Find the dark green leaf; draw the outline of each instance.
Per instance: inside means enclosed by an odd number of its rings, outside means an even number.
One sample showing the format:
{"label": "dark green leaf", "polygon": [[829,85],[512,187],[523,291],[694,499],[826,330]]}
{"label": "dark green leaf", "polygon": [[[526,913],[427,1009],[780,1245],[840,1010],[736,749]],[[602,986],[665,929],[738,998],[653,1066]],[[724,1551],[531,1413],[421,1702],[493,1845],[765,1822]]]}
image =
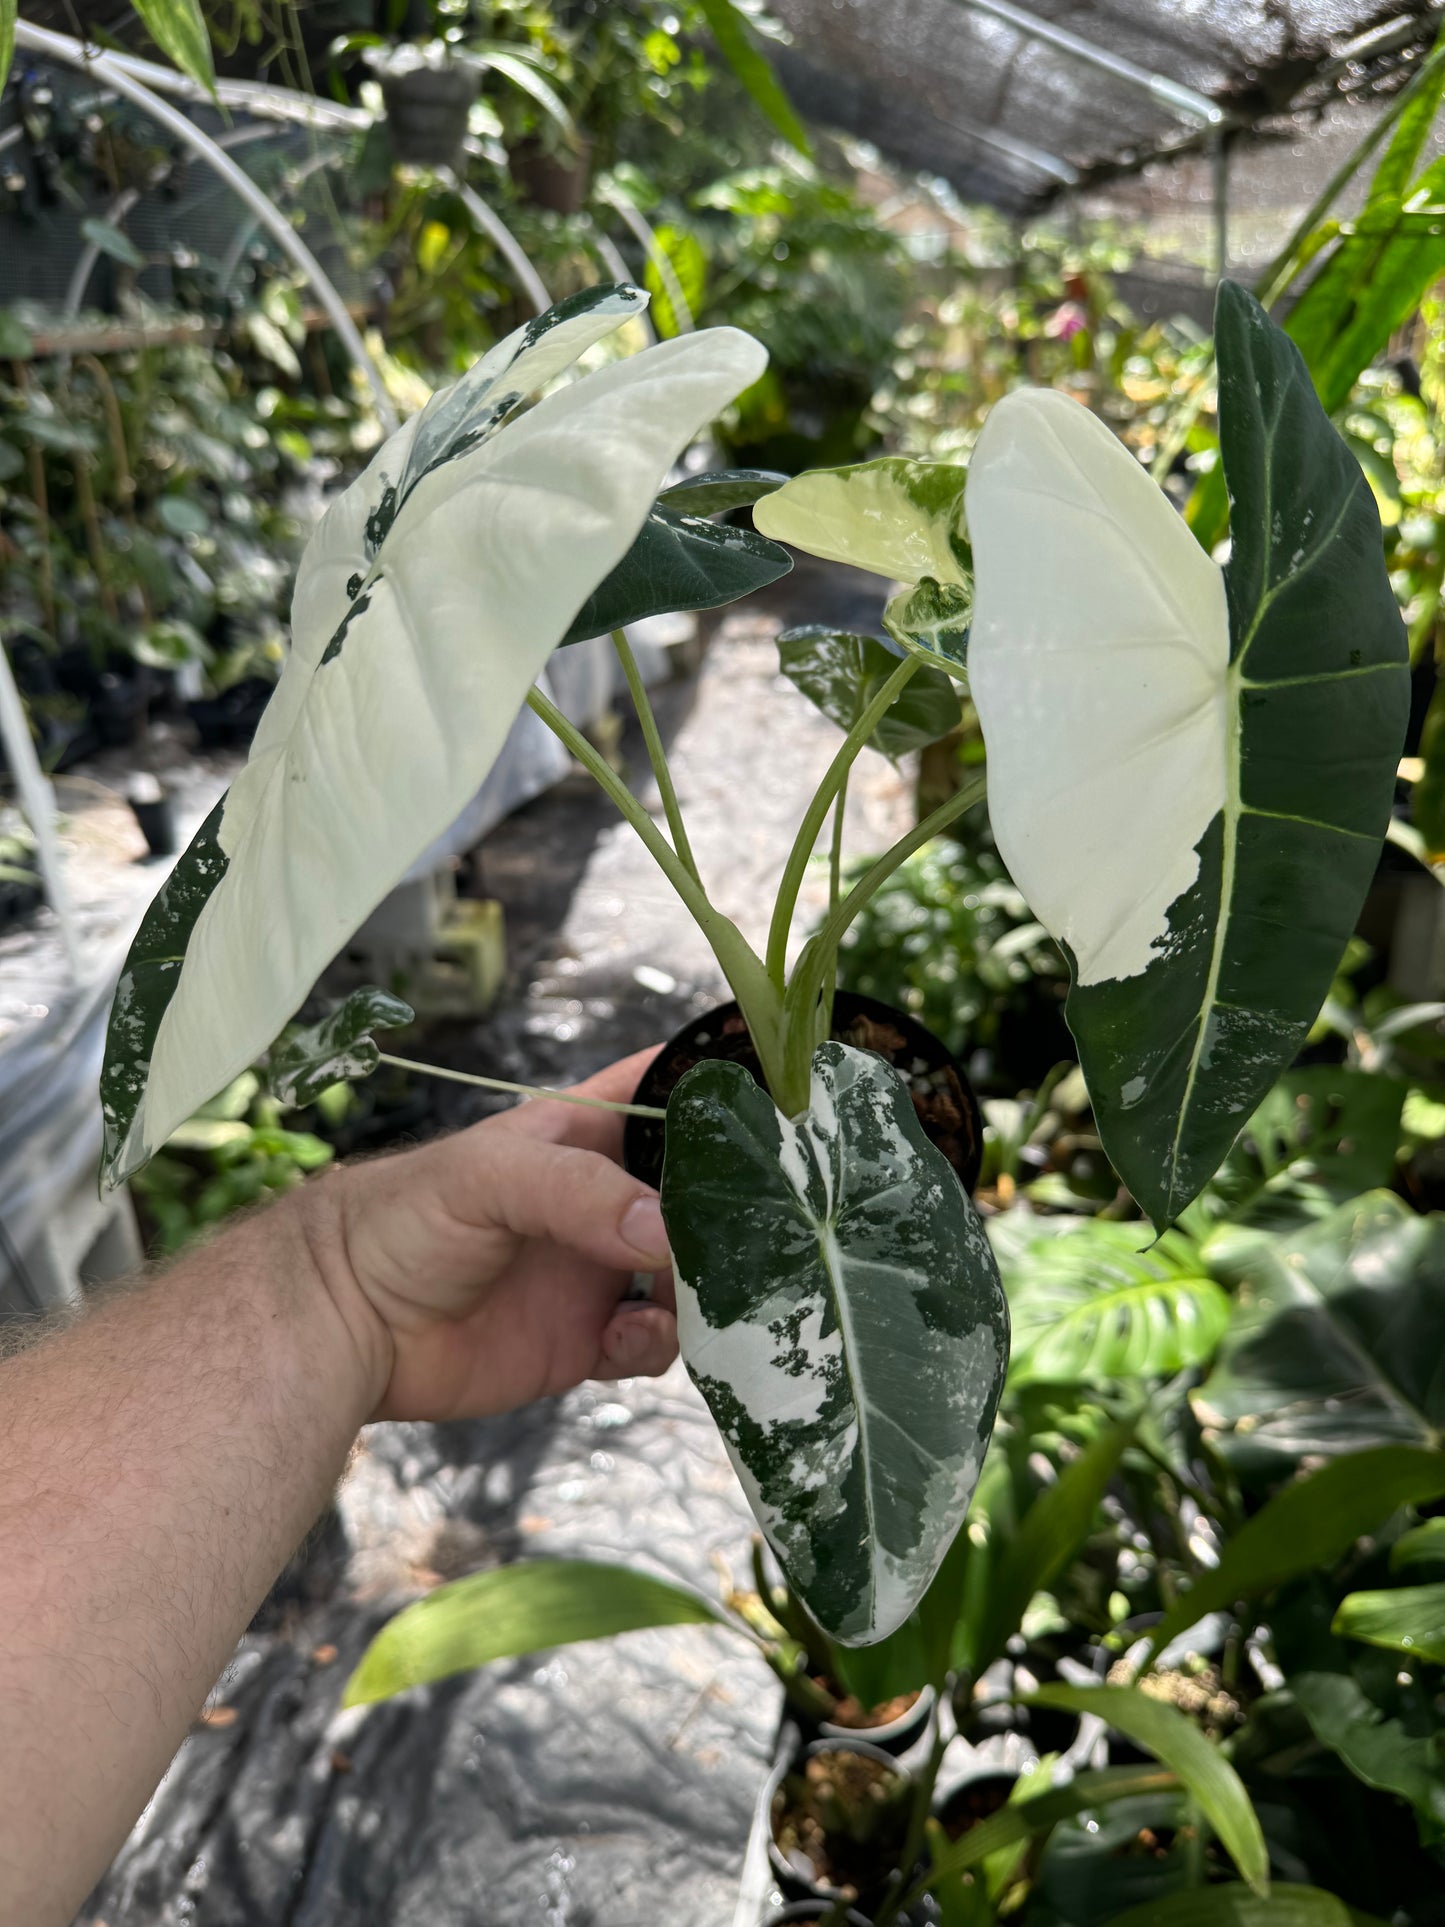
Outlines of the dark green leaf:
{"label": "dark green leaf", "polygon": [[926,575],[918,584],[893,596],[885,607],[882,624],[902,647],[921,653],[954,676],[965,673],[972,604],[971,590],[959,583],[941,583]]}
{"label": "dark green leaf", "polygon": [[1356,1676],[1342,1671],[1297,1672],[1289,1679],[1289,1690],[1321,1744],[1330,1748],[1359,1779],[1369,1786],[1401,1796],[1415,1808],[1427,1835],[1439,1840],[1445,1833],[1445,1768],[1436,1734],[1411,1732],[1403,1719],[1387,1717]]}
{"label": "dark green leaf", "polygon": [[1210,1358],[1230,1320],[1230,1301],[1208,1274],[1196,1246],[1173,1231],[1152,1242],[1144,1225],[1084,1222],[1074,1232],[1035,1240],[1005,1275],[1014,1330],[1011,1382],[1096,1382],[1100,1379],[1167,1375]]}
{"label": "dark green leaf", "polygon": [[1034,1594],[1047,1590],[1071,1562],[1092,1529],[1099,1504],[1133,1434],[1133,1426],[1121,1423],[1101,1433],[1031,1504],[997,1560],[983,1604],[983,1618],[976,1630],[966,1629],[961,1661],[975,1678],[1003,1654],[1009,1639],[1018,1631]]}
{"label": "dark green leaf", "polygon": [[0,0],[0,90],[4,87],[8,79],[13,58],[18,10],[18,0]]}
{"label": "dark green leaf", "polygon": [[918,1891],[928,1891],[939,1881],[982,1864],[992,1854],[1077,1815],[1105,1807],[1112,1802],[1174,1789],[1179,1783],[1174,1773],[1155,1767],[1126,1766],[1079,1773],[1069,1784],[1010,1805],[969,1829],[963,1837],[935,1857],[928,1873],[918,1883]]}
{"label": "dark green leaf", "polygon": [[1356,1452],[1366,1444],[1433,1443],[1445,1429],[1445,1218],[1418,1216],[1394,1194],[1375,1191],[1288,1237],[1227,1227],[1213,1234],[1207,1255],[1214,1274],[1238,1291],[1238,1310],[1213,1371],[1194,1402],[1213,1442],[1242,1473],[1280,1476],[1306,1455]]}
{"label": "dark green leaf", "polygon": [[772,67],[759,46],[752,25],[732,0],[700,0],[701,10],[723,56],[754,103],[778,132],[804,156],[811,154],[807,136]]}
{"label": "dark green leaf", "polygon": [[1392,1572],[1422,1569],[1439,1569],[1445,1573],[1445,1517],[1432,1517],[1404,1534],[1391,1546],[1390,1567]]}
{"label": "dark green leaf", "polygon": [[[900,658],[877,639],[816,624],[786,630],[777,638],[781,671],[819,710],[845,732],[851,729],[888,677],[898,669]],[[872,733],[868,746],[893,759],[942,738],[961,721],[961,704],[950,678],[936,668],[919,667]]]}
{"label": "dark green leaf", "polygon": [[1242,288],[1220,286],[1216,315],[1222,450],[1231,493],[1231,556],[1225,572],[1230,634],[1226,803],[1199,841],[1197,881],[1171,905],[1165,946],[1141,974],[1074,987],[1067,1006],[1105,1147],[1118,1172],[1160,1229],[1180,1213],[1217,1168],[1242,1125],[1295,1054],[1326,996],[1372,877],[1390,811],[1409,702],[1406,637],[1384,565],[1378,514],[1364,478],[1322,410],[1298,352]]}
{"label": "dark green leaf", "polygon": [[1426,1503],[1445,1494],[1445,1453],[1402,1446],[1384,1446],[1350,1453],[1281,1489],[1227,1543],[1219,1564],[1202,1573],[1152,1632],[1151,1651],[1158,1653],[1206,1614],[1263,1597],[1291,1578],[1333,1565],[1361,1535],[1378,1529],[1401,1505]]}
{"label": "dark green leaf", "polygon": [[1332,1630],[1340,1635],[1437,1663],[1445,1663],[1445,1583],[1350,1593],[1342,1601],[1334,1617]]}
{"label": "dark green leaf", "polygon": [[710,1061],[690,1070],[670,1099],[662,1203],[673,1250],[682,1354],[716,1419],[791,1588],[829,1637],[854,1646],[877,1642],[902,1624],[923,1597],[965,1514],[982,1462],[1007,1361],[1007,1314],[987,1235],[949,1165],[923,1134],[905,1084],[879,1056],[829,1041],[813,1057],[810,1109],[790,1122],[739,1065]]}
{"label": "dark green leaf", "polygon": [[195,80],[214,96],[215,74],[209,34],[198,0],[134,0],[135,9],[155,42],[180,70]]}
{"label": "dark green leaf", "polygon": [[1084,1715],[1093,1713],[1171,1768],[1206,1815],[1246,1882],[1259,1895],[1269,1893],[1269,1860],[1264,1838],[1247,1791],[1223,1753],[1178,1709],[1136,1687],[1082,1687],[1050,1684],[1027,1696],[1025,1702]]}
{"label": "dark green leaf", "polygon": [[607,1637],[635,1629],[680,1624],[734,1624],[718,1606],[676,1584],[619,1566],[587,1561],[529,1561],[478,1573],[438,1588],[391,1619],[371,1643],[346,1685],[344,1705],[368,1704],[494,1661],[568,1643]]}
{"label": "dark green leaf", "polygon": [[130,237],[112,222],[94,216],[81,221],[80,232],[83,238],[102,253],[128,267],[138,270],[144,267],[146,258]]}
{"label": "dark green leaf", "polygon": [[700,517],[707,517],[741,507],[748,506],[784,485],[788,478],[783,473],[750,469],[714,471],[688,478],[665,489],[657,498],[658,506],[676,514]]}
{"label": "dark green leaf", "polygon": [[717,607],[757,591],[788,573],[793,565],[787,550],[754,533],[655,506],[626,557],[592,593],[561,641],[566,645],[604,634],[655,614]]}
{"label": "dark green leaf", "polygon": [[1257,1896],[1244,1887],[1232,1885],[1209,1887],[1165,1896],[1132,1909],[1111,1921],[1108,1927],[1360,1927],[1363,1919],[1335,1896],[1318,1888],[1274,1883],[1266,1896]]}
{"label": "dark green leaf", "polygon": [[294,1031],[272,1047],[268,1055],[266,1082],[271,1094],[283,1105],[299,1108],[312,1103],[322,1090],[337,1082],[367,1077],[376,1068],[381,1055],[370,1033],[374,1029],[401,1028],[414,1021],[414,1010],[396,995],[370,985],[356,990],[321,1022]]}

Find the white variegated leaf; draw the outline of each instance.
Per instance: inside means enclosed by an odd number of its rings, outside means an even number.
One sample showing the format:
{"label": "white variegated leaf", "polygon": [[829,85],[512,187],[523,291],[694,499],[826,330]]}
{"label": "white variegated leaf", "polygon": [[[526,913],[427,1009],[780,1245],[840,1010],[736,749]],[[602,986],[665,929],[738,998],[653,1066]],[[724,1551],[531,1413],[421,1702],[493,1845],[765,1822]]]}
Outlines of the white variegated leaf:
{"label": "white variegated leaf", "polygon": [[755,503],[752,516],[759,533],[825,559],[845,563],[887,578],[913,584],[927,576],[942,584],[967,585],[970,556],[964,524],[965,469],[953,465],[889,457],[833,470],[808,471]]}
{"label": "white variegated leaf", "polygon": [[828,1635],[847,1645],[873,1644],[895,1630],[916,1607],[963,1520],[980,1471],[1008,1358],[1008,1315],[988,1239],[951,1166],[924,1136],[903,1080],[877,1055],[828,1041],[814,1055],[809,1109],[790,1122],[740,1066],[721,1062],[699,1064],[681,1081],[669,1104],[662,1201],[674,1257],[679,1338],[687,1366],[712,1409],[754,1511],[796,1593]]}
{"label": "white variegated leaf", "polygon": [[443,396],[393,440],[325,520],[303,565],[293,611],[294,649],[243,770],[148,913],[117,989],[102,1085],[107,1179],[117,1182],[155,1153],[171,1129],[267,1047],[362,921],[477,792],[536,678],[589,593],[625,556],[681,448],[766,366],[764,350],[737,330],[709,330],[662,344],[548,394],[520,417],[510,411],[639,304],[612,293],[523,331],[464,382],[466,406]]}

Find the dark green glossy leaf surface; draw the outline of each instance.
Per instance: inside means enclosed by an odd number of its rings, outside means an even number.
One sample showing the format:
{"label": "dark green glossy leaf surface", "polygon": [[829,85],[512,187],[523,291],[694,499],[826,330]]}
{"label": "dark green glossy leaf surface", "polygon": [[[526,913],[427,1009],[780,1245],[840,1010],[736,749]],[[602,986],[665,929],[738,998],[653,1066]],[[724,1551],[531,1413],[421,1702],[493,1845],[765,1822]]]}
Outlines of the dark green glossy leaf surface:
{"label": "dark green glossy leaf surface", "polygon": [[[899,665],[900,658],[874,637],[808,624],[782,632],[777,639],[781,672],[825,715],[846,733]],[[919,667],[868,739],[870,747],[893,759],[945,736],[962,718],[959,698],[949,678],[935,668]]]}
{"label": "dark green glossy leaf surface", "polygon": [[1225,1228],[1210,1240],[1210,1267],[1240,1298],[1234,1325],[1194,1405],[1213,1442],[1241,1472],[1281,1475],[1306,1455],[1354,1452],[1368,1444],[1433,1442],[1445,1428],[1445,1218],[1419,1216],[1393,1194],[1375,1191],[1288,1237]]}
{"label": "dark green glossy leaf surface", "polygon": [[1070,1783],[1008,1806],[969,1829],[963,1837],[935,1857],[931,1872],[919,1882],[920,1888],[931,1887],[936,1880],[978,1866],[992,1854],[1081,1813],[1089,1813],[1119,1801],[1171,1790],[1180,1784],[1173,1772],[1157,1767],[1123,1766],[1079,1773]]}
{"label": "dark green glossy leaf surface", "polygon": [[120,1155],[146,1083],[155,1038],[181,968],[192,929],[229,863],[217,840],[225,800],[224,796],[210,812],[145,914],[122,969],[111,1010],[100,1082],[103,1135],[102,1172]]}
{"label": "dark green glossy leaf surface", "polygon": [[789,572],[793,562],[785,549],[757,534],[667,509],[655,505],[627,556],[592,592],[561,641],[566,645],[607,633],[652,615],[721,606],[770,584]]}
{"label": "dark green glossy leaf surface", "polygon": [[1390,811],[1408,707],[1407,641],[1384,565],[1378,514],[1360,470],[1321,409],[1298,352],[1240,287],[1223,283],[1216,311],[1222,450],[1231,493],[1231,557],[1225,572],[1231,657],[1226,689],[1227,801],[1199,842],[1197,880],[1170,908],[1165,946],[1141,974],[1073,988],[1067,1007],[1106,1151],[1131,1191],[1161,1229],[1180,1213],[1218,1167],[1243,1123],[1299,1048],[1329,988],[1371,879]]}
{"label": "dark green glossy leaf surface", "polygon": [[415,1013],[402,999],[382,989],[367,985],[350,994],[341,1005],[320,1022],[294,1031],[270,1050],[265,1080],[271,1093],[283,1104],[294,1108],[307,1105],[332,1083],[368,1076],[379,1063],[380,1053],[370,1033],[374,1029],[401,1028],[413,1022]]}
{"label": "dark green glossy leaf surface", "polygon": [[1165,1764],[1178,1776],[1208,1818],[1245,1881],[1258,1894],[1268,1893],[1269,1862],[1265,1841],[1247,1791],[1223,1753],[1178,1709],[1136,1687],[1047,1685],[1027,1697],[1027,1703],[1083,1714],[1093,1713]]}
{"label": "dark green glossy leaf surface", "polygon": [[918,584],[893,596],[884,609],[883,623],[889,634],[903,647],[917,652],[956,677],[965,673],[972,604],[970,589],[959,583],[940,583],[926,576]]}
{"label": "dark green glossy leaf surface", "polygon": [[1438,1664],[1445,1663],[1445,1583],[1349,1593],[1334,1614],[1333,1629],[1337,1634]]}
{"label": "dark green glossy leaf surface", "polygon": [[1288,1580],[1332,1565],[1361,1535],[1378,1529],[1402,1505],[1427,1503],[1445,1493],[1445,1453],[1404,1446],[1386,1446],[1352,1452],[1295,1481],[1276,1493],[1229,1541],[1217,1566],[1204,1571],[1152,1632],[1152,1648],[1157,1653],[1206,1614],[1263,1597]]}
{"label": "dark green glossy leaf surface", "polygon": [[1353,1774],[1367,1785],[1399,1796],[1415,1807],[1424,1836],[1445,1840],[1445,1763],[1436,1737],[1411,1711],[1393,1712],[1380,1702],[1384,1695],[1367,1690],[1368,1668],[1363,1670],[1295,1672],[1290,1677],[1289,1690],[1319,1741],[1336,1753]]}
{"label": "dark green glossy leaf surface", "polygon": [[670,486],[657,497],[658,506],[677,514],[706,517],[751,504],[786,484],[788,477],[780,472],[750,469],[705,472]]}
{"label": "dark green glossy leaf surface", "polygon": [[391,1619],[371,1643],[347,1683],[343,1704],[351,1707],[388,1698],[413,1686],[433,1682],[501,1659],[647,1627],[684,1624],[733,1624],[719,1608],[681,1586],[623,1567],[598,1562],[536,1560],[484,1571],[439,1587]]}
{"label": "dark green glossy leaf surface", "polygon": [[1096,1383],[1099,1379],[1165,1375],[1210,1358],[1230,1319],[1230,1301],[1208,1274],[1195,1244],[1175,1231],[1153,1241],[1144,1225],[1084,1222],[1068,1234],[1035,1239],[1005,1271],[1014,1335],[1010,1382]]}
{"label": "dark green glossy leaf surface", "polygon": [[670,1099],[662,1201],[674,1257],[680,1343],[687,1366],[713,1411],[752,1505],[792,1588],[825,1632],[845,1644],[871,1644],[895,1630],[918,1605],[963,1519],[981,1468],[1007,1361],[1007,1313],[987,1238],[951,1167],[923,1135],[906,1088],[893,1070],[873,1054],[829,1042],[813,1056],[810,1109],[790,1122],[740,1066],[712,1061],[690,1070]]}
{"label": "dark green glossy leaf surface", "polygon": [[1435,1573],[1445,1576],[1445,1517],[1432,1517],[1402,1535],[1390,1549],[1390,1568],[1392,1572]]}

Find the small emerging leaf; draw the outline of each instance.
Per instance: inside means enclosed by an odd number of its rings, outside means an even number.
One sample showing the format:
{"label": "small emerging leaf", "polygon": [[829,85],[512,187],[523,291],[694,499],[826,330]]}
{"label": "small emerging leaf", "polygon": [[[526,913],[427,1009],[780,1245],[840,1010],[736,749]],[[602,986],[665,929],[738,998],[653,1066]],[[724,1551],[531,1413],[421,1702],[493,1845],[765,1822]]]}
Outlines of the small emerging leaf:
{"label": "small emerging leaf", "polygon": [[874,1644],[898,1627],[917,1606],[962,1522],[982,1465],[1007,1360],[1007,1313],[987,1236],[949,1164],[924,1136],[904,1082],[874,1054],[828,1041],[814,1055],[809,1110],[790,1121],[738,1064],[705,1061],[688,1072],[670,1099],[661,1201],[674,1255],[680,1343],[689,1370],[713,1411],[751,1504],[797,1596],[828,1635],[847,1645]]}
{"label": "small emerging leaf", "polygon": [[[852,728],[889,676],[898,669],[900,658],[874,637],[809,624],[785,631],[777,638],[781,671],[819,710],[845,732]],[[937,670],[923,666],[917,670],[880,721],[868,745],[893,760],[946,736],[962,719],[959,699],[948,676]]]}
{"label": "small emerging leaf", "polygon": [[885,607],[882,624],[901,646],[924,656],[956,677],[965,672],[972,608],[971,589],[959,583],[941,583],[926,575],[915,587],[898,592]]}
{"label": "small emerging leaf", "polygon": [[381,1058],[371,1030],[403,1027],[414,1021],[415,1012],[400,998],[380,988],[364,987],[350,994],[338,1008],[316,1024],[298,1030],[277,1043],[269,1053],[266,1082],[271,1094],[285,1106],[299,1108],[309,1104],[329,1085],[370,1075]]}

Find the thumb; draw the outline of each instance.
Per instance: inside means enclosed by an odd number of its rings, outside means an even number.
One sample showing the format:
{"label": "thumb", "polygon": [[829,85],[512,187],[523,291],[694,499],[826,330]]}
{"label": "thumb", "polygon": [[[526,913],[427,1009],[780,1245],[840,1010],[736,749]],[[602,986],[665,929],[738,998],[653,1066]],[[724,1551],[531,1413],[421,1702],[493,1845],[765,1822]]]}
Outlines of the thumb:
{"label": "thumb", "polygon": [[443,1170],[438,1174],[442,1205],[455,1219],[478,1230],[501,1228],[520,1238],[546,1239],[612,1269],[659,1270],[670,1264],[670,1252],[657,1194],[601,1153],[506,1131],[489,1131],[483,1124],[450,1140]]}

